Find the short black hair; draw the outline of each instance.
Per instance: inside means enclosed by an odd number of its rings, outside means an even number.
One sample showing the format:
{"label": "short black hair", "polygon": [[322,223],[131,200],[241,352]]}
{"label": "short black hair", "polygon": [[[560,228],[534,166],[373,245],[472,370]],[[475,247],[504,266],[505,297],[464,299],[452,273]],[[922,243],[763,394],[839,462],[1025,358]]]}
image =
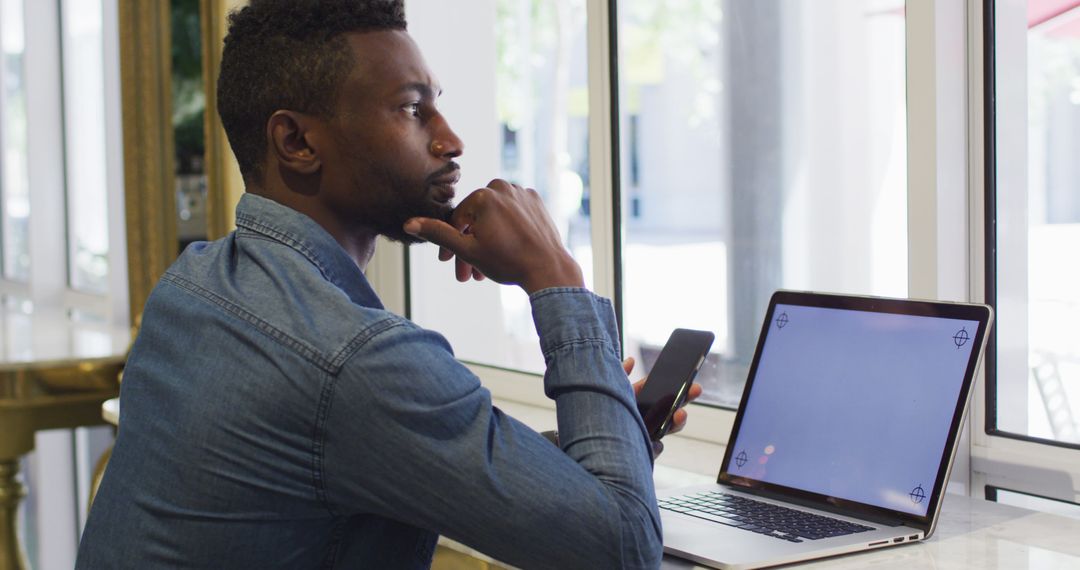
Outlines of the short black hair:
{"label": "short black hair", "polygon": [[252,0],[249,5],[230,14],[217,87],[217,108],[245,181],[261,181],[266,145],[265,123],[275,111],[284,109],[307,113],[326,118],[333,117],[338,91],[354,63],[343,33],[407,29],[402,0]]}

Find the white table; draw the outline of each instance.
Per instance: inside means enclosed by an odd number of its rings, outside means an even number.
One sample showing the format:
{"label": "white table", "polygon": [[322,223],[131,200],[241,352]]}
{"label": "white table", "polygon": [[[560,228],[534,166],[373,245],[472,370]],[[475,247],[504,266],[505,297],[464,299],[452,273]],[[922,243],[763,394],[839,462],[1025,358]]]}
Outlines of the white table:
{"label": "white table", "polygon": [[[1018,508],[955,494],[945,494],[937,530],[928,540],[912,544],[809,562],[797,566],[801,568],[908,570],[913,569],[962,570],[1006,569],[1011,570],[1053,570],[1075,568],[1080,569],[1080,520]],[[658,489],[712,481],[712,478],[658,465],[655,476]],[[692,563],[672,556],[666,556],[662,567],[666,569],[699,568]]]}

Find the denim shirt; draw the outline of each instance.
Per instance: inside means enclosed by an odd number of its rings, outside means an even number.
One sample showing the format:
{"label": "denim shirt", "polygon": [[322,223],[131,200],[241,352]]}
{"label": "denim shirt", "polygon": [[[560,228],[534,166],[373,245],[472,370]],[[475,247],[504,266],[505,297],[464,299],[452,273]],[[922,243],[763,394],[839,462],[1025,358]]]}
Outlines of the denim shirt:
{"label": "denim shirt", "polygon": [[309,217],[264,198],[248,193],[237,207],[237,231],[218,241],[191,245],[152,291],[126,367],[121,390],[122,415],[115,447],[81,540],[77,568],[424,568],[430,565],[436,538],[441,534],[511,564],[524,567],[595,568],[658,567],[661,552],[661,528],[653,489],[650,444],[619,358],[617,330],[610,302],[582,289],[552,288],[531,295],[533,314],[545,360],[544,393],[555,401],[561,449],[492,405],[490,393],[454,356],[446,339],[384,309],[360,270],[334,239]]}

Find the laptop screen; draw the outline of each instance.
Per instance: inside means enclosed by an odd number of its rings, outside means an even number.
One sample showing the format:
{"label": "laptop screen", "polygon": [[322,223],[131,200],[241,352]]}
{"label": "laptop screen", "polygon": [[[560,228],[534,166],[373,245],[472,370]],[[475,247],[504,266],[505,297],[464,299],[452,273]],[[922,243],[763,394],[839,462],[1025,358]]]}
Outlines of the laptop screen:
{"label": "laptop screen", "polygon": [[770,319],[740,421],[724,469],[730,476],[745,478],[921,516],[926,516],[971,359],[980,325],[978,320],[784,304],[776,304]]}

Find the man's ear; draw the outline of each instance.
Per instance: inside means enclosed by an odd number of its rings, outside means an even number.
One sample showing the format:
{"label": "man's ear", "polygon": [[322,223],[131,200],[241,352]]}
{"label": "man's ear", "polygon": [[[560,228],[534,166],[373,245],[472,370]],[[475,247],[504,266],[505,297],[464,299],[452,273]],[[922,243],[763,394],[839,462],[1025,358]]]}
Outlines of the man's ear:
{"label": "man's ear", "polygon": [[315,125],[315,119],[305,114],[286,110],[277,110],[267,122],[267,135],[271,151],[281,166],[298,174],[314,174],[321,169],[321,156],[313,143],[315,137],[311,137],[311,130]]}

